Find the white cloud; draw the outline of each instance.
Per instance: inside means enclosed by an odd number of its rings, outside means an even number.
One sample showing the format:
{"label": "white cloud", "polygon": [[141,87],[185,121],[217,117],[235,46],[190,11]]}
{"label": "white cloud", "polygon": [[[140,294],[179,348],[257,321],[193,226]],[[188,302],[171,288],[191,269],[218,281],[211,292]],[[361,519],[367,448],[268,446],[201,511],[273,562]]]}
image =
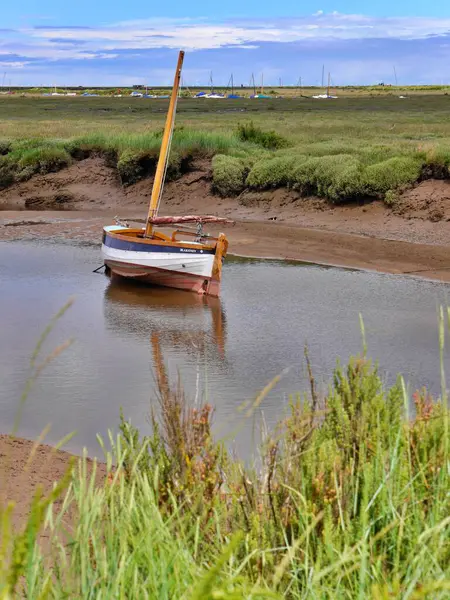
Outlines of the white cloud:
{"label": "white cloud", "polygon": [[9,62],[0,60],[0,69],[6,68],[9,69],[22,69],[26,66],[30,64],[29,62],[25,61],[11,61]]}
{"label": "white cloud", "polygon": [[[346,15],[335,12],[327,14],[319,10],[314,16],[273,20],[212,22],[205,19],[155,19],[137,20],[96,28],[70,28],[44,27],[19,29],[18,34],[25,43],[21,54],[26,57],[54,58],[90,58],[86,52],[96,54],[100,59],[102,53],[118,50],[141,50],[159,48],[174,49],[183,48],[188,51],[215,49],[227,46],[250,48],[262,42],[274,42],[283,43],[301,41],[351,40],[380,38],[408,40],[413,39],[423,39],[431,35],[444,35],[450,33],[450,19],[403,17],[378,18],[361,15]],[[81,47],[74,44],[80,40],[84,43]]]}
{"label": "white cloud", "polygon": [[[316,14],[302,17],[273,19],[240,19],[213,21],[205,18],[155,19],[143,19],[109,24],[99,27],[22,27],[0,38],[0,69],[15,70],[18,78],[28,83],[48,71],[54,73],[59,69],[63,77],[85,82],[89,77],[119,82],[123,82],[152,74],[156,82],[167,83],[172,77],[171,66],[166,73],[154,69],[155,65],[167,65],[168,50],[184,49],[194,54],[188,62],[194,69],[206,65],[208,74],[211,68],[224,73],[232,66],[235,73],[242,69],[241,77],[244,82],[246,71],[261,70],[269,76],[270,67],[285,79],[292,70],[302,69],[303,74],[314,71],[314,78],[320,75],[324,59],[337,81],[384,79],[392,70],[393,53],[382,51],[390,45],[398,52],[398,66],[405,55],[405,78],[431,78],[435,68],[443,72],[448,61],[448,41],[450,37],[450,18],[376,17],[355,14],[347,15],[336,12],[326,13],[320,10]],[[211,54],[206,50],[229,48],[235,53],[241,49],[248,51],[239,54],[233,65],[223,64],[222,53]],[[304,41],[301,56],[282,45]],[[157,50],[158,59],[143,67],[148,50]],[[435,58],[431,60],[422,45],[433,48]],[[266,42],[272,42],[273,56],[268,57]],[[404,41],[417,40],[417,44],[396,44],[398,40]],[[98,61],[108,60],[108,67],[102,66]],[[366,48],[364,59],[358,52]],[[423,65],[420,75],[417,67],[419,62]],[[420,49],[420,57],[416,56],[416,47]],[[411,71],[407,71],[406,63],[411,65]],[[384,40],[372,44],[370,40]],[[358,44],[365,39],[368,44]],[[68,69],[67,61],[73,61]]]}

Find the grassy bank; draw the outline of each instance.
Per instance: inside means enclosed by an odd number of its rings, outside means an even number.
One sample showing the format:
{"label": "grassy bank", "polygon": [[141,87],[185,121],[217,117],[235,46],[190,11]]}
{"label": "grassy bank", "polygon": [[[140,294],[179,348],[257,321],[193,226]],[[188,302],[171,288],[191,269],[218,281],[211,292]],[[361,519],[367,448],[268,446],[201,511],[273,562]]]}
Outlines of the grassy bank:
{"label": "grassy bank", "polygon": [[[179,104],[176,133],[171,158],[169,176],[176,177],[184,171],[191,159],[198,157],[214,158],[214,190],[223,195],[238,194],[246,189],[260,190],[286,186],[297,190],[300,195],[319,195],[337,203],[364,197],[385,199],[389,205],[395,203],[398,193],[421,180],[432,177],[449,178],[450,138],[449,98],[445,96],[419,96],[406,99],[396,97],[352,98],[324,101],[303,98],[272,101],[239,100],[206,101],[182,100]],[[124,98],[13,98],[0,98],[0,183],[3,187],[36,173],[56,170],[92,152],[102,153],[117,167],[123,183],[131,183],[152,174],[160,143],[160,136],[167,107],[166,102]],[[260,133],[274,132],[268,143]]]}
{"label": "grassy bank", "polygon": [[[290,139],[272,131],[265,131],[250,122],[241,125],[229,132],[211,132],[180,129],[175,133],[167,174],[169,179],[176,179],[189,169],[192,162],[200,158],[212,159],[212,186],[214,191],[223,196],[237,195],[246,190],[264,190],[285,187],[295,190],[303,197],[314,195],[325,198],[334,203],[341,203],[363,198],[378,198],[390,205],[394,205],[402,191],[424,179],[433,178],[450,179],[450,147],[445,144],[417,147],[376,144],[370,145],[332,141],[294,145]],[[123,134],[109,135],[95,133],[67,140],[55,140],[42,138],[0,141],[0,188],[5,188],[15,183],[30,179],[33,175],[55,172],[92,155],[100,155],[117,170],[122,184],[129,185],[154,174],[161,141],[160,131],[143,134]]]}
{"label": "grassy bank", "polygon": [[[39,138],[19,140],[0,140],[0,189],[21,181],[26,181],[36,174],[45,174],[58,171],[68,166],[75,161],[94,155],[102,156],[112,166],[116,168],[123,184],[131,184],[154,174],[161,143],[162,131],[158,131],[142,134],[124,134],[106,135],[102,133],[94,133],[66,140]],[[243,157],[258,150],[254,145],[242,143],[235,134],[187,130],[181,129],[175,132],[172,145],[167,174],[169,179],[177,178],[185,171],[192,160],[200,158],[211,158],[215,155],[234,152]]]}
{"label": "grassy bank", "polygon": [[[25,531],[14,536],[9,529],[12,506],[3,512],[0,551],[0,598],[12,598],[16,592],[28,598],[66,598],[245,599],[267,598],[318,599],[447,599],[450,589],[449,415],[446,395],[440,400],[432,399],[425,390],[414,394],[414,414],[409,414],[410,401],[402,381],[386,390],[375,368],[364,354],[351,360],[347,367],[337,366],[326,398],[318,398],[312,372],[310,391],[296,398],[274,431],[266,434],[254,465],[237,460],[211,435],[211,406],[188,407],[178,385],[172,388],[161,363],[159,370],[159,412],[153,416],[153,436],[142,438],[134,427],[122,420],[120,436],[111,440],[113,451],[106,456],[109,475],[101,485],[95,485],[95,473],[88,477],[85,460],[46,498],[36,496]],[[250,419],[265,393],[241,407],[242,420]],[[34,542],[44,521],[49,539],[45,552]],[[52,504],[60,494],[64,499],[57,509]],[[444,351],[444,325],[442,312],[441,347]]]}

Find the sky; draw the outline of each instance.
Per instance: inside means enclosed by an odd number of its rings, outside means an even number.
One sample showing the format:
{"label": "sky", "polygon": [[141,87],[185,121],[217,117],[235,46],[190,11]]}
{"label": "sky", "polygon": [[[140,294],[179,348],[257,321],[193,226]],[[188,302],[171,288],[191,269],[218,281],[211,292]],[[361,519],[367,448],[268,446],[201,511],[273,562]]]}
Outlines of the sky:
{"label": "sky", "polygon": [[179,48],[186,51],[183,73],[184,86],[208,85],[211,75],[215,86],[227,85],[232,73],[235,85],[248,85],[253,75],[258,84],[264,77],[264,85],[296,85],[300,79],[303,85],[321,85],[323,65],[326,79],[329,71],[333,85],[360,85],[380,82],[406,84],[450,84],[450,12],[442,0],[427,2],[420,0],[378,0],[374,3],[351,0],[284,0],[280,2],[261,0],[230,0],[221,3],[202,0],[161,2],[94,0],[78,0],[72,3],[59,0],[22,0],[2,5],[0,25],[0,85],[59,86],[90,86],[167,85],[171,83]]}

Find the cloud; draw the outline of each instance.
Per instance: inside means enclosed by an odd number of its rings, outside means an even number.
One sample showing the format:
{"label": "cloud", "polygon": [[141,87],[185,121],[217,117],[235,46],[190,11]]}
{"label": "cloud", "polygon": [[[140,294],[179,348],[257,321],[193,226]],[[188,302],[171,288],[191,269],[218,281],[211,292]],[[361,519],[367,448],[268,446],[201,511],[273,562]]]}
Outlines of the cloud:
{"label": "cloud", "polygon": [[39,25],[34,27],[32,29],[39,30],[43,29],[48,31],[61,30],[69,30],[67,31],[73,30],[78,31],[89,30],[93,28],[86,26],[67,25],[53,26],[50,25],[42,26]]}
{"label": "cloud", "polygon": [[[16,63],[31,80],[38,72],[40,77],[51,71],[53,77],[58,68],[65,78],[82,76],[75,66],[84,63],[91,65],[85,72],[94,73],[120,83],[133,77],[133,72],[144,78],[150,74],[156,79],[171,71],[176,49],[182,48],[189,52],[185,65],[199,73],[212,68],[225,75],[231,68],[251,71],[258,68],[284,77],[293,69],[313,73],[316,61],[333,65],[333,72],[339,75],[340,83],[347,83],[356,75],[363,80],[386,78],[387,71],[392,71],[393,61],[412,76],[429,78],[436,68],[442,72],[449,58],[450,18],[381,17],[333,12],[328,14],[320,10],[313,15],[292,18],[264,19],[232,19],[217,21],[204,18],[152,18],[120,22],[103,26],[39,25],[32,27],[19,27],[0,38],[0,62]],[[300,67],[301,61],[308,64]],[[103,68],[109,74],[101,73]]]}
{"label": "cloud", "polygon": [[22,69],[26,66],[30,64],[30,62],[28,61],[4,61],[0,60],[0,68],[13,69],[13,70],[18,69]]}
{"label": "cloud", "polygon": [[422,39],[432,35],[442,36],[450,32],[450,19],[403,17],[378,18],[361,15],[348,15],[335,12],[327,14],[319,10],[315,15],[288,19],[266,19],[253,22],[246,20],[232,20],[220,22],[214,22],[204,19],[154,19],[136,20],[103,27],[46,26],[42,25],[29,29],[21,29],[20,33],[37,44],[52,38],[56,38],[69,40],[82,38],[90,47],[92,51],[133,48],[137,49],[166,48],[170,49],[181,48],[190,51],[218,48],[231,45],[246,45],[269,41],[283,43],[307,40],[329,40],[374,39],[378,38],[393,39]]}

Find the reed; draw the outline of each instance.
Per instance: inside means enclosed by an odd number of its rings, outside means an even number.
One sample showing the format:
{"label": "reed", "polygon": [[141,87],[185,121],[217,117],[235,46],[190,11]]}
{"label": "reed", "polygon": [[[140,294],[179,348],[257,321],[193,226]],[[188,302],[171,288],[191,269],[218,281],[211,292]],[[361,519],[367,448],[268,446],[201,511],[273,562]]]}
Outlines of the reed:
{"label": "reed", "polygon": [[[46,498],[36,497],[23,532],[11,533],[10,523],[12,506],[2,510],[0,598],[12,598],[16,592],[31,598],[86,598],[111,597],[211,599],[302,598],[447,599],[450,588],[450,552],[449,417],[444,372],[446,314],[441,308],[440,325],[443,389],[441,398],[434,399],[424,389],[409,397],[402,379],[387,389],[365,350],[344,367],[337,363],[326,397],[319,397],[307,354],[311,390],[293,399],[284,417],[271,433],[266,434],[255,461],[238,461],[211,432],[212,406],[190,407],[179,384],[171,384],[162,365],[158,371],[159,409],[152,415],[153,435],[142,437],[137,429],[122,418],[118,437],[109,436],[110,450],[103,444],[108,475],[99,484],[95,471],[88,475],[85,456],[79,461],[78,468]],[[38,530],[44,525],[50,548],[44,552],[36,541]],[[242,419],[250,418],[261,399],[241,406]],[[60,494],[63,504],[52,504]]]}

